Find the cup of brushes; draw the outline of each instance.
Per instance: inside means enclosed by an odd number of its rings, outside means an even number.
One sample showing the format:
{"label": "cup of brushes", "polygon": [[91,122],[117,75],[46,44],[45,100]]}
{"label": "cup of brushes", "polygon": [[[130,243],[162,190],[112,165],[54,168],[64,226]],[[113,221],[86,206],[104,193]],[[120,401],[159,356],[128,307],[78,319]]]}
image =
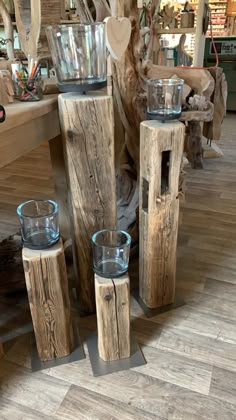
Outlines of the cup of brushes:
{"label": "cup of brushes", "polygon": [[15,75],[16,73],[16,79],[18,87],[17,92],[18,99],[21,101],[26,102],[38,101],[42,99],[43,95],[42,87],[41,72],[41,65],[36,62],[38,61],[32,62],[32,60],[28,60],[28,68],[21,66],[20,70],[16,70]]}

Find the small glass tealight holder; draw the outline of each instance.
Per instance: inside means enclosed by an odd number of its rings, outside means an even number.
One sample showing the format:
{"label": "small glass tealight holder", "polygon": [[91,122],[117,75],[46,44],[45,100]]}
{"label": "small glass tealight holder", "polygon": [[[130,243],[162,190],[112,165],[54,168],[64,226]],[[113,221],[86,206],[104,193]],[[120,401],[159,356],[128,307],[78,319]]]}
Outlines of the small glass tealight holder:
{"label": "small glass tealight holder", "polygon": [[121,276],[128,271],[130,249],[131,239],[130,235],[126,231],[112,230],[102,230],[97,232],[92,236],[93,254],[93,269],[95,273],[102,277],[109,278],[116,278]]}
{"label": "small glass tealight holder", "polygon": [[22,241],[24,246],[31,249],[46,249],[50,247],[58,241],[60,236],[59,232],[58,217],[58,204],[51,200],[31,200],[20,204],[17,208],[17,212],[19,219],[21,227]]}
{"label": "small glass tealight holder", "polygon": [[147,100],[147,114],[150,119],[165,121],[177,119],[181,116],[182,94],[184,81],[181,79],[174,79],[152,79],[147,82],[147,89],[148,93]]}

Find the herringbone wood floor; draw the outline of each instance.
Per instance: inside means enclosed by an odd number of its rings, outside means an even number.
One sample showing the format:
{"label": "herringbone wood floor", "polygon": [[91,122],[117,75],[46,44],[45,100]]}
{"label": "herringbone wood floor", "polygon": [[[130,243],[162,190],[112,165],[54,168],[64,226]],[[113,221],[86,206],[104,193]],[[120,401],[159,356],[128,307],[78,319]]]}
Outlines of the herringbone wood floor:
{"label": "herringbone wood floor", "polygon": [[[1,334],[5,339],[5,357],[0,364],[0,419],[10,420],[61,419],[102,419],[137,420],[154,419],[189,420],[212,419],[227,420],[236,418],[236,207],[236,124],[235,115],[231,114],[225,119],[222,146],[225,155],[223,159],[205,161],[205,169],[201,171],[188,170],[186,203],[183,210],[183,221],[179,234],[177,277],[178,292],[183,296],[187,304],[180,308],[147,320],[136,302],[132,300],[132,328],[141,344],[147,361],[146,365],[132,370],[95,378],[92,373],[88,356],[85,360],[36,373],[31,373],[29,353],[29,334],[22,334],[30,328],[30,318],[27,305],[22,305],[19,295],[1,304],[0,322]],[[53,185],[47,147],[42,147],[0,171],[0,233],[2,238],[17,231],[15,207],[23,199],[31,197],[53,197]],[[95,328],[95,317],[88,317],[79,321],[81,335]],[[9,341],[14,335],[19,337]]]}

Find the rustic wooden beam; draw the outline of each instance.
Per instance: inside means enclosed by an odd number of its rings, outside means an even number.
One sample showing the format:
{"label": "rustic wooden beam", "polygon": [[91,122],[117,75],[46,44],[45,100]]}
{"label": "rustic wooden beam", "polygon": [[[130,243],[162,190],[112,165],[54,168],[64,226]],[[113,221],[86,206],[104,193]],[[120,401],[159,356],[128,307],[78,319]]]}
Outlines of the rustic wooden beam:
{"label": "rustic wooden beam", "polygon": [[94,278],[92,268],[92,258],[91,237],[94,232],[105,228],[116,229],[117,222],[116,207],[116,193],[114,151],[114,131],[113,98],[98,92],[93,95],[89,94],[84,95],[66,94],[59,95],[59,114],[64,148],[68,187],[71,199],[70,208],[70,217],[72,229],[72,237],[76,277],[76,284],[80,307],[83,312],[90,313],[95,311]]}
{"label": "rustic wooden beam", "polygon": [[59,205],[59,220],[60,234],[64,241],[68,240],[71,236],[70,229],[69,215],[68,200],[68,190],[66,178],[66,174],[64,160],[62,139],[60,135],[53,139],[49,142],[51,162],[54,179],[56,195],[56,199]]}
{"label": "rustic wooden beam", "polygon": [[29,302],[39,358],[44,361],[62,357],[69,355],[73,349],[72,330],[70,312],[70,306],[65,259],[62,240],[55,245],[47,250],[39,251],[23,248],[22,254]]}
{"label": "rustic wooden beam", "polygon": [[139,223],[140,243],[139,264],[140,296],[146,305],[150,308],[155,308],[174,303],[175,291],[176,254],[179,208],[178,190],[179,188],[179,178],[183,153],[184,139],[184,125],[177,121],[164,123],[156,121],[146,121],[141,123],[140,146],[140,190]]}
{"label": "rustic wooden beam", "polygon": [[129,278],[128,273],[118,279],[107,279],[95,275],[95,284],[96,302],[98,337],[98,348],[99,356],[105,361],[112,361],[130,357],[130,301]]}

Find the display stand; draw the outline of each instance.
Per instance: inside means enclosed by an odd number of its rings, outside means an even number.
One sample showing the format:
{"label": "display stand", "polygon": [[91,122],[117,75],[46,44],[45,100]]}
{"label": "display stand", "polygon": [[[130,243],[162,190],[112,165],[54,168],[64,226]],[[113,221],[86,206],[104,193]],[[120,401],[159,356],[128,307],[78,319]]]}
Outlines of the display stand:
{"label": "display stand", "polygon": [[140,236],[139,273],[140,278],[139,291],[140,297],[148,309],[161,308],[174,303],[175,297],[176,255],[179,209],[178,188],[181,163],[183,154],[184,138],[184,125],[178,121],[168,122],[164,123],[156,121],[146,121],[141,124],[140,149],[140,212],[139,210]]}
{"label": "display stand", "polygon": [[117,220],[116,211],[116,189],[114,155],[114,131],[113,98],[98,92],[86,95],[69,93],[59,95],[59,112],[64,149],[68,185],[70,196],[70,213],[74,259],[76,276],[76,285],[80,309],[84,313],[95,313],[94,277],[92,267],[91,237],[94,232],[105,228],[116,229]]}
{"label": "display stand", "polygon": [[68,292],[68,287],[65,258],[61,239],[57,244],[45,250],[34,250],[24,247],[22,252],[26,284],[35,336],[38,356],[39,360],[43,363],[54,359],[58,359],[66,357],[72,353],[76,345],[73,332],[70,311],[70,304]]}
{"label": "display stand", "polygon": [[113,361],[130,357],[130,291],[129,278],[128,274],[116,279],[106,279],[95,274],[95,289],[97,318],[98,340],[98,348],[99,356],[105,361]]}

